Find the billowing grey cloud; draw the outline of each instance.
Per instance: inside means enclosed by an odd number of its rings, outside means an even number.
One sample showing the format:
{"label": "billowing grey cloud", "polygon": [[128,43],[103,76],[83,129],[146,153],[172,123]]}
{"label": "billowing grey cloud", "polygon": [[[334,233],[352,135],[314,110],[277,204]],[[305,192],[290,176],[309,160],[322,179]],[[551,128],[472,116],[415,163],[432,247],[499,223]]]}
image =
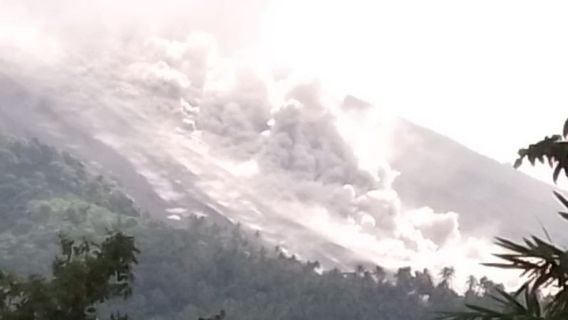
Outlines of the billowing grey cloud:
{"label": "billowing grey cloud", "polygon": [[[361,157],[366,145],[357,145],[358,134],[350,136],[339,128],[347,117],[353,117],[356,129],[373,116],[373,107],[354,98],[333,100],[317,81],[295,78],[293,72],[274,76],[273,70],[260,70],[237,55],[228,55],[214,39],[224,40],[223,31],[211,36],[203,32],[192,32],[177,37],[178,31],[149,33],[139,32],[139,17],[134,17],[132,25],[113,34],[111,26],[101,32],[105,40],[93,39],[90,45],[72,41],[76,35],[63,31],[49,35],[56,27],[36,28],[45,22],[31,23],[29,42],[19,42],[12,37],[0,43],[27,52],[25,56],[0,54],[13,67],[1,70],[31,86],[42,86],[42,92],[58,102],[51,106],[54,112],[62,114],[128,159],[168,202],[180,202],[186,192],[198,190],[216,203],[228,218],[265,232],[270,240],[284,245],[308,258],[340,259],[326,249],[329,244],[346,248],[354,259],[337,263],[346,266],[358,259],[393,267],[409,264],[419,267],[442,267],[450,256],[472,252],[488,244],[482,240],[468,238],[460,233],[458,213],[435,213],[428,209],[404,210],[390,180],[395,175],[385,162],[386,157],[379,152],[368,152],[364,162]],[[60,5],[67,4],[65,18],[71,10],[96,11],[106,7],[97,3],[79,2],[72,5],[66,0],[60,0]],[[40,39],[53,39],[53,58],[45,60],[42,54]],[[142,18],[152,6],[143,0],[139,14]],[[121,7],[109,14],[118,17],[129,10]],[[21,15],[31,17],[38,13],[31,9]],[[97,36],[96,30],[91,34],[79,30],[77,35]],[[216,0],[222,11],[228,2]],[[37,11],[43,15],[53,9],[45,8]],[[24,31],[25,22],[13,22]],[[158,13],[168,17],[170,9]],[[75,17],[66,22],[75,24]]]}

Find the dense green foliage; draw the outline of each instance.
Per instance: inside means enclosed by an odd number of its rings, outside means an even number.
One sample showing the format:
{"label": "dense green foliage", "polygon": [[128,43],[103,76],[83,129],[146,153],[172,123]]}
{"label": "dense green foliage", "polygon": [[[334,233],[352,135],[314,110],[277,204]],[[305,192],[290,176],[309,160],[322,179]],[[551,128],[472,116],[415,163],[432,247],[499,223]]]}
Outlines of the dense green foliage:
{"label": "dense green foliage", "polygon": [[[62,232],[73,238],[98,235],[97,240],[101,240],[106,231],[114,228],[119,224],[136,224],[134,217],[140,216],[131,199],[101,177],[93,177],[87,171],[84,164],[66,153],[60,153],[53,149],[40,143],[36,140],[27,141],[4,138],[0,136],[0,268],[27,273],[32,271],[45,273],[49,271],[51,261],[58,250],[57,235]],[[114,212],[121,212],[119,220]],[[41,261],[41,264],[34,264],[33,261]]]}
{"label": "dense green foliage", "polygon": [[[14,276],[0,272],[0,319],[7,320],[84,320],[97,318],[97,305],[115,297],[127,298],[131,293],[132,265],[137,263],[136,256],[138,252],[134,244],[134,239],[119,232],[111,235],[101,243],[84,240],[78,243],[62,236],[60,243],[61,247],[61,254],[54,260],[52,268],[52,274],[48,279],[34,274],[27,279],[19,279]],[[128,316],[117,313],[111,315],[111,319],[118,319],[127,320]]]}
{"label": "dense green foliage", "polygon": [[[414,273],[410,268],[401,268],[392,274],[379,267],[369,271],[360,266],[352,272],[333,270],[322,272],[317,262],[301,262],[277,249],[263,249],[262,237],[250,234],[233,225],[220,227],[203,218],[192,217],[176,223],[153,221],[140,215],[131,200],[112,184],[93,176],[83,164],[69,155],[60,153],[36,141],[23,141],[3,139],[0,143],[0,222],[0,270],[12,270],[22,274],[38,273],[48,275],[50,263],[57,252],[57,234],[62,232],[75,238],[82,235],[99,242],[112,230],[119,230],[134,237],[141,252],[133,272],[136,277],[129,301],[114,300],[97,307],[102,319],[107,318],[112,310],[121,310],[134,319],[160,319],[185,320],[214,315],[213,319],[221,318],[250,320],[261,319],[387,319],[398,320],[431,319],[437,310],[457,310],[465,301],[484,304],[487,296],[503,288],[485,278],[478,281],[472,277],[468,283],[469,289],[464,299],[451,289],[453,269],[445,268],[438,281],[426,270]],[[65,260],[66,252],[57,261],[55,271],[57,279],[57,265]],[[81,289],[73,282],[69,294]],[[52,282],[42,280],[47,287]]]}
{"label": "dense green foliage", "polygon": [[[553,320],[568,319],[568,251],[553,243],[549,236],[546,240],[536,236],[530,236],[520,243],[497,237],[497,244],[508,252],[495,255],[503,262],[486,264],[495,267],[519,270],[528,279],[515,293],[510,293],[500,290],[493,297],[497,304],[497,308],[489,308],[467,303],[468,311],[446,313],[441,319],[459,320]],[[516,167],[520,166],[526,157],[533,166],[537,159],[543,163],[547,162],[553,169],[553,179],[556,183],[562,171],[568,176],[568,120],[566,120],[562,134],[546,138],[519,151],[519,159],[515,162]],[[564,208],[568,211],[568,199],[558,192],[553,193]],[[541,298],[544,289],[553,293],[546,299]],[[568,220],[568,212],[559,212],[561,217]]]}
{"label": "dense green foliage", "polygon": [[546,160],[550,166],[554,169],[553,174],[553,179],[555,183],[563,170],[567,177],[568,175],[568,120],[566,120],[563,130],[563,133],[546,137],[542,140],[536,143],[530,145],[526,148],[519,150],[519,157],[514,164],[516,168],[520,167],[525,157],[533,166],[538,159],[542,164]]}

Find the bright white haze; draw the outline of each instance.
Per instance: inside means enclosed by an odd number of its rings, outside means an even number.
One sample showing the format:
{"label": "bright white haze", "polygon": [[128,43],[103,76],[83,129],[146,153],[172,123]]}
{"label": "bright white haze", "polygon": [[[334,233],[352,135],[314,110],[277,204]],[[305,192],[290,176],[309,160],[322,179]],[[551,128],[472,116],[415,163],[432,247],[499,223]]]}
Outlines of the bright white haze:
{"label": "bright white haze", "polygon": [[[426,207],[407,211],[390,185],[392,175],[385,163],[386,143],[377,148],[377,139],[388,138],[388,116],[375,123],[374,114],[394,113],[446,135],[479,152],[503,162],[513,162],[517,149],[559,130],[568,109],[568,2],[489,1],[227,0],[154,1],[0,0],[0,65],[8,74],[43,74],[50,82],[78,87],[77,92],[99,98],[100,105],[82,113],[67,106],[67,110],[89,119],[101,128],[100,140],[138,158],[132,160],[138,170],[173,199],[177,197],[162,174],[141,159],[153,142],[169,161],[177,161],[203,177],[203,191],[239,214],[253,207],[259,217],[274,207],[288,212],[302,212],[302,219],[280,213],[265,221],[244,221],[248,226],[278,233],[272,220],[297,223],[325,240],[352,249],[357,257],[394,267],[407,263],[417,267],[439,268],[454,263],[462,280],[468,273],[498,275],[475,264],[488,256],[491,241],[460,233],[458,212],[437,213]],[[372,103],[376,108],[365,121],[344,116],[337,103],[344,94],[352,94]],[[122,117],[131,127],[131,135],[121,135],[105,127],[108,123],[98,118],[102,109],[106,117]],[[228,193],[223,183],[239,186]],[[299,250],[310,243],[296,239]],[[183,117],[183,127],[169,126]],[[549,172],[534,174],[547,180]],[[234,218],[254,218],[235,214]]]}
{"label": "bright white haze", "polygon": [[[36,41],[34,28],[55,32],[76,33],[80,41],[95,40],[101,31],[110,32],[129,28],[129,32],[166,31],[170,35],[182,36],[190,27],[215,33],[223,48],[233,50],[255,47],[256,58],[284,67],[290,67],[321,78],[331,86],[356,95],[452,138],[477,151],[503,162],[513,162],[517,148],[554,132],[568,113],[568,29],[568,4],[564,1],[445,1],[283,0],[206,1],[202,0],[134,1],[103,2],[56,0],[50,1],[28,0],[1,0],[0,6],[14,9],[0,11],[0,40],[17,37],[19,42]],[[49,39],[40,39],[44,50],[49,54]],[[27,26],[21,15],[33,18],[33,26]]]}
{"label": "bright white haze", "polygon": [[[568,45],[568,3],[564,1],[434,1],[380,1],[348,0],[326,1],[274,0],[264,21],[263,42],[277,61],[301,66],[303,70],[309,70],[338,86],[418,123],[450,137],[479,152],[503,162],[513,162],[518,148],[550,134],[559,132],[564,119],[568,116]],[[538,172],[544,180],[549,180],[549,173]]]}

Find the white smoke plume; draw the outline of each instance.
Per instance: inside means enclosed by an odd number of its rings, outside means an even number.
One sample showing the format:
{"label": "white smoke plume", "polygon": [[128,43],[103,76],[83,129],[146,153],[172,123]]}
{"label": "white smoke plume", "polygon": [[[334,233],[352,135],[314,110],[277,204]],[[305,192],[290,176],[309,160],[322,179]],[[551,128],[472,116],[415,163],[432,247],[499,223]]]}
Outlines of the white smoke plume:
{"label": "white smoke plume", "polygon": [[[487,240],[470,237],[460,233],[459,213],[437,213],[427,208],[405,210],[391,185],[396,174],[385,161],[388,150],[388,131],[392,116],[356,99],[328,92],[318,80],[299,77],[293,72],[276,72],[252,58],[250,52],[223,49],[215,37],[205,32],[193,31],[179,37],[177,32],[141,32],[133,16],[130,27],[114,33],[117,25],[105,23],[104,42],[99,39],[76,41],[79,33],[59,31],[50,21],[38,20],[26,7],[11,4],[8,11],[19,16],[17,20],[7,20],[0,30],[0,73],[21,83],[33,93],[50,101],[47,107],[60,117],[51,123],[38,123],[39,130],[45,130],[63,119],[88,132],[126,158],[171,206],[170,213],[164,211],[163,219],[175,210],[177,219],[188,213],[203,214],[183,201],[189,196],[207,203],[231,220],[260,231],[265,239],[307,259],[320,259],[324,265],[350,268],[356,263],[379,264],[391,269],[409,265],[420,269],[426,267],[436,270],[451,265],[456,267],[459,279],[465,279],[468,273],[496,275],[494,271],[478,266],[479,261],[487,259],[492,248]],[[59,5],[83,12],[83,7],[61,0]],[[27,108],[22,106],[1,104],[0,110],[8,108]],[[153,8],[144,1],[142,8]],[[189,194],[196,189],[201,196]],[[92,30],[91,37],[100,34]],[[159,14],[171,13],[165,9]]]}

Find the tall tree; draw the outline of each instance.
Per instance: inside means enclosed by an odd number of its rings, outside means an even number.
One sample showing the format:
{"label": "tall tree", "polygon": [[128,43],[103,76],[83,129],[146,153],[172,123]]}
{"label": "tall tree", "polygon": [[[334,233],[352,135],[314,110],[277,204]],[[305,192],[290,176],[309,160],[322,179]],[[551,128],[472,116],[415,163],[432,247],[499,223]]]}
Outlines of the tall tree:
{"label": "tall tree", "polygon": [[[132,266],[137,263],[138,250],[135,245],[133,238],[118,232],[108,236],[101,244],[85,240],[77,242],[62,236],[60,241],[61,251],[60,255],[56,257],[52,267],[52,277],[48,279],[33,274],[27,279],[20,279],[15,276],[0,271],[0,319],[7,320],[84,320],[97,318],[97,306],[114,297],[128,298],[132,292],[130,284],[133,279]],[[127,319],[126,315],[117,314],[112,314],[111,319]]]}
{"label": "tall tree", "polygon": [[475,276],[471,275],[470,275],[467,280],[466,282],[467,290],[466,295],[469,294],[475,294],[477,293],[477,289],[479,285],[479,282]]}
{"label": "tall tree", "polygon": [[452,267],[445,267],[440,271],[441,283],[440,281],[440,286],[447,288],[449,288],[453,279],[455,275],[455,269]]}

